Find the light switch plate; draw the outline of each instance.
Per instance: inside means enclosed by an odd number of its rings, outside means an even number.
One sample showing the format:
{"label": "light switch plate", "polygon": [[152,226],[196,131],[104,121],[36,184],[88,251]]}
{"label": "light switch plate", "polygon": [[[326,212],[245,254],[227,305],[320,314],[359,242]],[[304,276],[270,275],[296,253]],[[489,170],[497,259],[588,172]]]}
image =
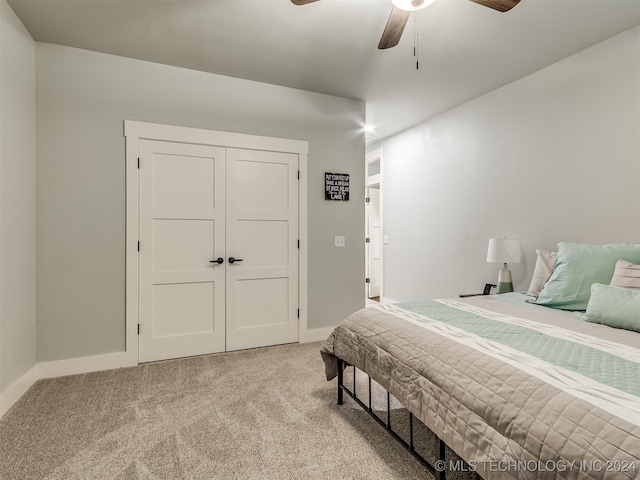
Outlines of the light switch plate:
{"label": "light switch plate", "polygon": [[346,242],[345,237],[346,236],[335,236],[334,241],[334,246],[337,247],[345,247]]}
{"label": "light switch plate", "polygon": [[389,244],[389,239],[388,235],[384,235],[383,238],[383,243],[385,244]]}

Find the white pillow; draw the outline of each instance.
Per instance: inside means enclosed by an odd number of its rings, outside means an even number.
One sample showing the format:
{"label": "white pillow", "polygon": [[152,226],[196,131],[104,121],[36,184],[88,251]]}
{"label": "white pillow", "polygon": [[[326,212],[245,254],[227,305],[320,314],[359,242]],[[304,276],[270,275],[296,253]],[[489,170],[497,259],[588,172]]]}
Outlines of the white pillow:
{"label": "white pillow", "polygon": [[640,265],[636,265],[623,259],[616,261],[615,271],[610,283],[610,286],[625,288],[630,289],[640,290]]}
{"label": "white pillow", "polygon": [[527,295],[537,297],[540,293],[552,274],[557,258],[557,252],[536,249],[537,257],[532,280],[528,292],[527,290]]}

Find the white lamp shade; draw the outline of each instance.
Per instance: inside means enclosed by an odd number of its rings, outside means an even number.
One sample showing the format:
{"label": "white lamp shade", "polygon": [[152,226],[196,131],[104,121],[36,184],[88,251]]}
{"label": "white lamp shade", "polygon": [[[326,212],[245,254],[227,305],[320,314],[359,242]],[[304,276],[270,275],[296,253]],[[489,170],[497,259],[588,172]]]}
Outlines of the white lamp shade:
{"label": "white lamp shade", "polygon": [[489,241],[487,257],[487,262],[504,263],[521,263],[521,243],[520,239],[504,238],[491,238]]}
{"label": "white lamp shade", "polygon": [[436,0],[392,0],[392,3],[398,8],[407,11],[413,11],[422,9],[426,7]]}

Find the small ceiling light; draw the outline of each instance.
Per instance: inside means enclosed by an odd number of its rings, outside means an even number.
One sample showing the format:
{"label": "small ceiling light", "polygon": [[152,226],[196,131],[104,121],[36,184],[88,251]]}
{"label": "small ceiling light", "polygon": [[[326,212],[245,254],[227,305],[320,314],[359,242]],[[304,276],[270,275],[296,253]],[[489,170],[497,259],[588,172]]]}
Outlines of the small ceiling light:
{"label": "small ceiling light", "polygon": [[402,10],[409,11],[414,11],[422,9],[432,4],[436,0],[392,0],[392,3],[398,8]]}
{"label": "small ceiling light", "polygon": [[375,128],[374,126],[370,125],[365,125],[364,128],[363,127],[365,133],[370,133],[374,132]]}

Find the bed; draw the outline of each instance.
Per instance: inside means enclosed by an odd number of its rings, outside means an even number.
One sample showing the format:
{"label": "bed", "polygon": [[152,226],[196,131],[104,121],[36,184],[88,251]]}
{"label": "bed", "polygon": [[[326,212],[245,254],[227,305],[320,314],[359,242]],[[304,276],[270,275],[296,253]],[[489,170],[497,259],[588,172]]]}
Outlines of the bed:
{"label": "bed", "polygon": [[572,312],[532,304],[529,297],[521,293],[381,305],[363,309],[351,315],[333,331],[321,349],[328,381],[340,375],[345,363],[362,370],[391,393],[416,417],[485,479],[528,478],[623,479],[640,477],[640,333],[583,321],[583,312]]}

